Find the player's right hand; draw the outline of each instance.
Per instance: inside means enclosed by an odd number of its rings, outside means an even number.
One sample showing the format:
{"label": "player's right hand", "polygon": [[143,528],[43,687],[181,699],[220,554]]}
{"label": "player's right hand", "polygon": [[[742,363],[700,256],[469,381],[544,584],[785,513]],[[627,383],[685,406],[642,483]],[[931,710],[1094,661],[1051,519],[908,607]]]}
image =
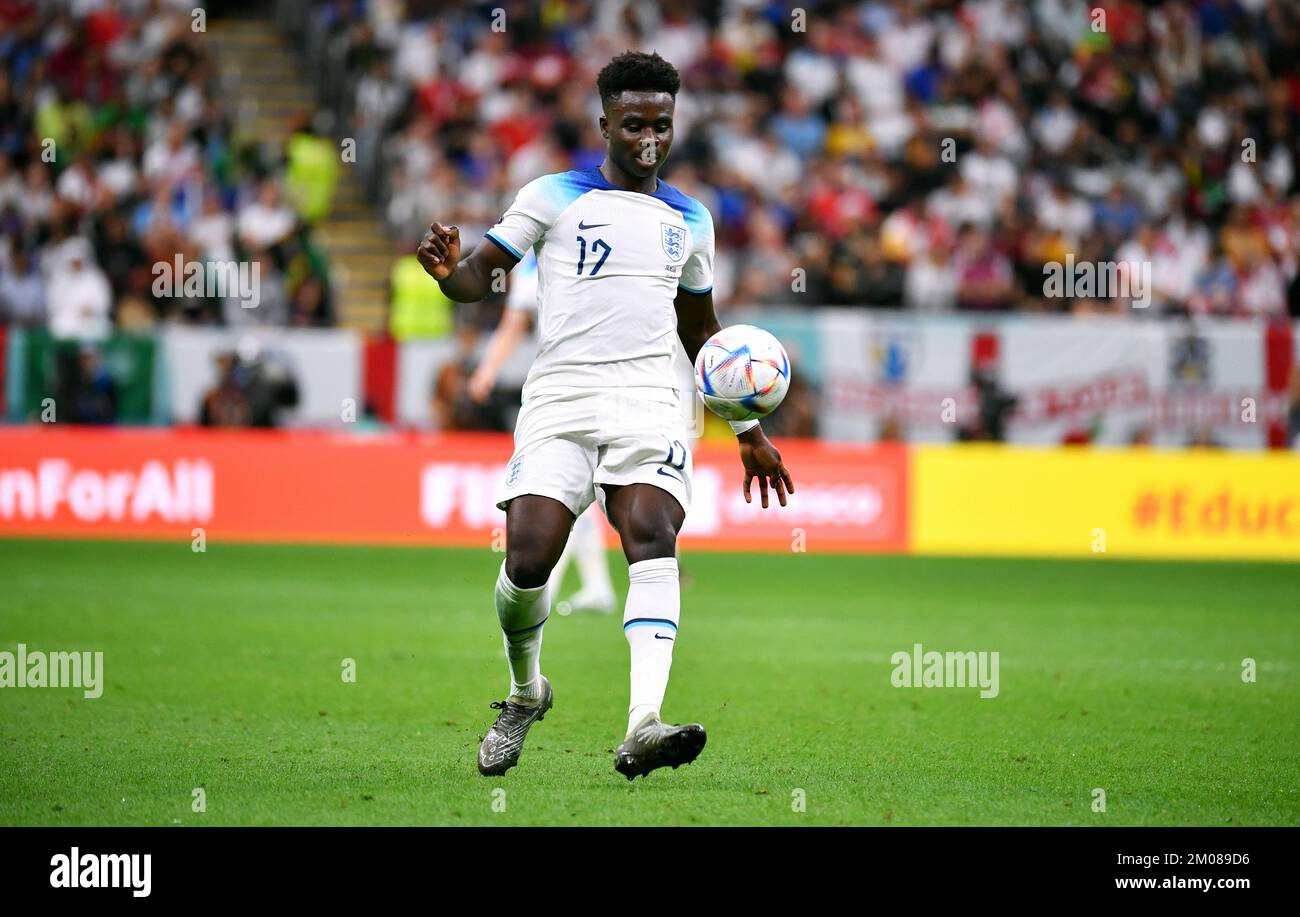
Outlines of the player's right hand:
{"label": "player's right hand", "polygon": [[446,280],[454,271],[460,259],[460,243],[458,226],[446,227],[434,221],[430,226],[416,252],[418,260],[427,273],[438,281]]}

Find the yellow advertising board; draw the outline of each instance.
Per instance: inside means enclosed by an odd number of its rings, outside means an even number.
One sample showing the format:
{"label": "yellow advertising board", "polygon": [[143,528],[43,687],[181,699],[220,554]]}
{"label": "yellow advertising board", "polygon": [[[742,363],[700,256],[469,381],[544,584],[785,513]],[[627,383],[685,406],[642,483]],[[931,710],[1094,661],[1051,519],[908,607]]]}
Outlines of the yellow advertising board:
{"label": "yellow advertising board", "polygon": [[1300,455],[1288,452],[1247,453],[1202,449],[1188,450],[1008,447],[994,444],[913,447],[911,475],[911,548],[916,553],[924,554],[1265,559],[1300,561]]}

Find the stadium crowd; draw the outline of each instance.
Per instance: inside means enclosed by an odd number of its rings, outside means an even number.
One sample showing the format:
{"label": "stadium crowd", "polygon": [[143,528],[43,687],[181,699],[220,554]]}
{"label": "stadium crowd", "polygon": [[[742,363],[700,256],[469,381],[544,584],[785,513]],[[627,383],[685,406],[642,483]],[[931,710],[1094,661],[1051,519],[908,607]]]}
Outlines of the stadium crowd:
{"label": "stadium crowd", "polygon": [[[1300,6],[1289,0],[879,0],[792,4],[742,0],[553,0],[269,0],[265,5],[228,0],[203,8],[275,14],[275,25],[299,44],[334,136],[354,139],[362,186],[401,250],[410,251],[431,218],[458,224],[471,244],[500,216],[522,184],[546,172],[597,166],[603,157],[594,74],[612,56],[628,47],[657,50],[682,72],[675,143],[664,177],[710,208],[717,229],[716,300],[721,304],[863,306],[924,314],[1011,312],[1300,318]],[[192,0],[0,0],[0,322],[82,342],[171,322],[205,325],[330,325],[338,313],[329,265],[311,230],[330,205],[294,180],[294,140],[321,139],[322,123],[303,112],[282,144],[243,130],[231,112],[231,79],[205,33],[192,29]],[[179,258],[258,265],[259,308],[243,309],[238,297],[158,289],[152,268]],[[1125,277],[1149,272],[1149,309],[1107,290],[1056,296],[1045,282],[1044,265],[1071,258],[1078,264],[1117,264]],[[111,420],[116,408],[100,357],[86,349],[59,356],[65,389],[88,393],[86,417]],[[463,341],[457,366],[476,351],[501,314],[498,295],[439,327]],[[416,271],[421,300],[442,295]],[[214,422],[241,412],[213,409]]]}
{"label": "stadium crowd", "polygon": [[[0,0],[0,323],[47,329],[57,338],[100,341],[114,329],[139,330],[167,321],[201,324],[319,325],[333,322],[329,269],[287,184],[284,151],[239,135],[223,103],[222,74],[203,32],[192,27],[195,4],[186,0]],[[203,263],[205,279],[214,278],[214,262],[257,264],[260,299],[256,308],[244,308],[236,288],[205,282],[198,295],[164,279],[153,266],[175,264],[178,256],[186,263]]]}
{"label": "stadium crowd", "polygon": [[393,233],[415,240],[435,215],[473,240],[506,208],[519,186],[543,173],[600,163],[594,73],[614,54],[628,47],[657,50],[683,72],[674,150],[665,177],[710,207],[718,230],[717,296],[722,303],[831,304],[917,310],[1132,312],[1121,296],[1046,296],[1043,266],[1063,259],[1150,267],[1150,314],[1300,315],[1300,208],[1295,141],[1300,111],[1300,7],[1284,0],[875,0],[837,3],[683,2],[432,3],[421,0],[280,0],[282,21],[311,17],[302,38],[326,73],[327,95],[356,134]]}
{"label": "stadium crowd", "polygon": [[[606,59],[628,46],[659,49],[685,76],[668,179],[707,204],[718,228],[717,298],[723,303],[863,305],[930,313],[954,310],[1129,311],[1123,298],[1047,296],[1042,265],[1056,261],[1149,265],[1153,314],[1300,315],[1300,214],[1295,141],[1300,125],[1300,9],[1282,0],[1026,0],[901,0],[793,5],[740,0],[473,4],[422,0],[278,0],[281,25],[298,15],[309,59],[321,65],[323,97],[358,143],[358,163],[395,237],[416,239],[432,216],[461,224],[471,240],[494,221],[523,183],[547,171],[594,166],[601,158],[593,74]],[[285,181],[285,153],[239,136],[221,100],[221,73],[201,35],[191,30],[189,0],[3,0],[0,20],[0,317],[82,338],[156,322],[328,324],[334,311],[327,266]],[[179,253],[192,260],[256,260],[262,269],[263,307],[241,311],[236,300],[157,295],[148,268]]]}

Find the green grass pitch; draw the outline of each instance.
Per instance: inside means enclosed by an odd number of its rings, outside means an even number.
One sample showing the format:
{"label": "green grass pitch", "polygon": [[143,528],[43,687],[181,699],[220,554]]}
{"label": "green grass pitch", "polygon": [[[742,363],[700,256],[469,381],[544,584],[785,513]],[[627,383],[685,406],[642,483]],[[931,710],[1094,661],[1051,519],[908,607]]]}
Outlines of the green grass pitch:
{"label": "green grass pitch", "polygon": [[[556,691],[556,707],[531,734],[519,767],[500,780],[478,776],[474,753],[507,680],[490,592],[501,555],[482,550],[212,545],[195,555],[188,544],[30,541],[0,541],[0,650],[103,650],[107,686],[98,700],[71,689],[0,688],[0,824],[244,825],[259,824],[662,825],[944,824],[1181,825],[1300,824],[1300,566],[1148,563],[1102,559],[1059,561],[684,553],[683,621],[664,718],[705,723],[709,744],[694,765],[627,783],[611,766],[625,723],[628,655],[618,616],[553,616],[546,630],[542,664]],[[890,656],[919,642],[927,649],[999,651],[1000,695],[984,700],[972,689],[894,688]],[[1257,682],[1242,682],[1244,658],[1257,660]],[[342,681],[343,659],[356,660],[356,683]],[[193,789],[206,793],[206,812],[192,812]],[[1094,787],[1105,791],[1106,812],[1093,812]],[[616,583],[627,583],[621,556],[614,554]]]}

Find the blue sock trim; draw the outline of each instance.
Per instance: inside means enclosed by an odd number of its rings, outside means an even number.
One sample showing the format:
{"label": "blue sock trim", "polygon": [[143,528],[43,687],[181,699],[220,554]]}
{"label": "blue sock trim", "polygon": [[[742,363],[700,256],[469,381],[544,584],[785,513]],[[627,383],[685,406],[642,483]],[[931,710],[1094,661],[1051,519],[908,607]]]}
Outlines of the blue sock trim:
{"label": "blue sock trim", "polygon": [[668,619],[652,618],[636,618],[628,621],[623,624],[625,632],[631,628],[641,626],[669,627],[676,633],[678,629],[677,624]]}

